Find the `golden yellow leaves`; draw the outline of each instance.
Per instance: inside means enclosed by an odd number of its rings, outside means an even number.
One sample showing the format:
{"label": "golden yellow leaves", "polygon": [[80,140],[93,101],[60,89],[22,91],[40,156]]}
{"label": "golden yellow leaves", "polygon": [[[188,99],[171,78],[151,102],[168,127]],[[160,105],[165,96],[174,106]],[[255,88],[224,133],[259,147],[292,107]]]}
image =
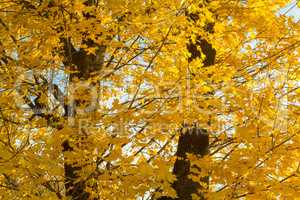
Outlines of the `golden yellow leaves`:
{"label": "golden yellow leaves", "polygon": [[236,129],[236,133],[238,138],[252,138],[257,136],[257,127],[252,124],[250,126],[244,127],[237,127]]}
{"label": "golden yellow leaves", "polygon": [[[211,137],[212,155],[201,158],[188,156],[192,163],[192,180],[199,181],[199,177],[210,174],[208,197],[212,199],[237,198],[242,195],[249,199],[273,198],[286,195],[289,199],[297,195],[298,175],[295,171],[299,160],[298,113],[297,103],[299,95],[298,84],[298,25],[285,17],[276,15],[275,10],[288,1],[213,1],[145,1],[111,0],[99,1],[97,5],[86,5],[85,1],[64,1],[50,9],[45,3],[35,11],[16,5],[10,8],[16,10],[0,15],[9,30],[1,29],[1,37],[0,102],[3,113],[0,117],[1,132],[0,141],[4,144],[10,144],[15,151],[8,145],[1,145],[1,172],[10,174],[20,179],[26,195],[43,193],[47,199],[55,199],[43,185],[46,180],[64,192],[64,162],[83,167],[79,174],[83,179],[98,171],[98,175],[89,180],[87,190],[90,194],[108,199],[114,198],[133,199],[148,194],[159,187],[164,195],[177,196],[170,186],[174,179],[172,172],[172,156],[176,150],[176,133],[183,122],[200,122],[201,126],[212,130]],[[88,38],[100,45],[107,45],[104,73],[97,73],[74,92],[74,99],[81,103],[77,108],[83,110],[85,101],[89,105],[91,98],[91,84],[98,84],[97,91],[100,96],[96,103],[100,108],[94,109],[93,114],[76,113],[72,125],[65,117],[55,113],[55,119],[40,117],[28,120],[32,112],[18,108],[12,103],[18,94],[14,91],[19,75],[15,69],[21,67],[34,74],[42,74],[51,69],[62,69],[62,75],[51,77],[45,76],[49,82],[67,78],[68,74],[62,63],[61,37],[69,38],[75,49],[83,48],[90,55],[97,55],[97,47],[83,44]],[[203,66],[205,55],[189,63],[190,52],[185,48],[190,39],[195,42],[199,37],[207,39],[217,51],[216,64],[208,67]],[[25,86],[21,88],[20,96],[32,98],[36,92],[42,93],[40,103],[48,103],[47,88]],[[62,153],[62,144],[67,138],[75,151]],[[208,22],[214,23],[214,30],[209,35],[205,27]],[[200,19],[193,22],[185,17],[187,13],[193,14]],[[57,120],[61,129],[57,131],[51,120]],[[13,57],[5,64],[2,54]],[[63,93],[69,98],[70,84]],[[83,123],[79,122],[83,116],[89,118]],[[1,177],[0,184],[5,183],[5,178]],[[5,162],[13,157],[12,163]],[[71,102],[66,100],[65,107]],[[297,175],[287,179],[293,173]],[[53,183],[56,178],[59,184]]]}
{"label": "golden yellow leaves", "polygon": [[82,12],[86,9],[86,5],[84,5],[84,1],[79,1],[77,0],[73,2],[73,8],[74,10],[77,14],[82,15]]}

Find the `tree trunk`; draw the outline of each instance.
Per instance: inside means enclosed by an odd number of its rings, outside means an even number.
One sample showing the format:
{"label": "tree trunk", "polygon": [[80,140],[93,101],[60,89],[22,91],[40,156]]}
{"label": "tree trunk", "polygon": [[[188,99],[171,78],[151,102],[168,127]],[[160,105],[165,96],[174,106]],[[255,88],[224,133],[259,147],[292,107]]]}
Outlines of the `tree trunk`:
{"label": "tree trunk", "polygon": [[[200,200],[204,200],[205,198],[203,192],[199,192],[199,190],[204,189],[198,182],[194,182],[193,180],[188,177],[191,175],[190,168],[190,162],[187,158],[186,153],[193,154],[199,157],[203,157],[204,155],[208,154],[209,150],[209,136],[207,130],[200,128],[196,127],[188,128],[188,130],[185,134],[181,132],[179,137],[176,155],[177,158],[174,165],[173,169],[173,173],[177,179],[172,185],[178,196],[176,200],[192,200],[192,194],[196,194]],[[214,64],[215,62],[216,51],[208,41],[198,36],[196,41],[194,44],[191,40],[187,45],[187,49],[191,55],[188,60],[190,62],[197,58],[201,58],[201,54],[205,54],[205,59],[203,62],[203,67],[207,67]],[[198,15],[187,13],[186,14],[191,22],[196,22],[198,19]],[[209,22],[205,28],[206,32],[213,33],[213,24]],[[209,176],[203,177],[199,181],[209,185]],[[168,197],[164,196],[157,199],[159,200],[173,200],[175,199]],[[197,49],[200,47],[201,48],[201,52]]]}
{"label": "tree trunk", "polygon": [[[68,39],[61,39],[64,44],[64,50],[66,59],[64,64],[69,67],[75,69],[77,72],[70,75],[70,82],[76,84],[76,80],[84,81],[91,78],[92,74],[96,73],[100,73],[103,63],[104,58],[104,54],[106,49],[104,46],[98,46],[98,51],[96,51],[95,55],[89,55],[84,49],[75,50],[71,43]],[[81,164],[75,161],[73,163],[69,163],[66,158],[64,165],[65,182],[66,196],[70,197],[73,200],[85,200],[89,199],[90,195],[89,193],[85,191],[86,187],[86,180],[80,180],[80,176],[78,174],[82,169]],[[74,145],[79,148],[84,148],[82,144],[86,139],[87,135],[81,133],[80,125],[74,125],[79,129],[70,137],[74,137],[75,142],[71,144],[70,138],[64,141],[62,145],[63,149],[63,153],[70,153],[74,152]],[[65,117],[76,117],[76,106],[83,106],[89,103],[85,100],[75,97],[71,103],[70,101],[70,105],[65,106]],[[83,42],[89,47],[94,47],[97,45],[89,39]],[[89,87],[96,87],[96,85],[92,83]],[[93,112],[93,110],[89,110],[91,111],[86,112]],[[86,92],[90,92],[88,89]]]}

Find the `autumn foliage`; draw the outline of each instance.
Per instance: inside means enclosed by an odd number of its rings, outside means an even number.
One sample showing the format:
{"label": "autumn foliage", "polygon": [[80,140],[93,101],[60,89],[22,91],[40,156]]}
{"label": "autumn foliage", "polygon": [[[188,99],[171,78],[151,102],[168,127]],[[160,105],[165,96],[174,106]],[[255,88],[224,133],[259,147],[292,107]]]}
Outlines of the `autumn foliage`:
{"label": "autumn foliage", "polygon": [[[149,199],[153,200],[230,199],[300,199],[300,146],[299,95],[300,25],[296,18],[286,15],[290,10],[280,11],[291,1],[283,0],[64,0],[7,0],[0,2],[0,199],[70,199],[74,200],[101,199]],[[297,7],[297,1],[293,1],[288,7]]]}

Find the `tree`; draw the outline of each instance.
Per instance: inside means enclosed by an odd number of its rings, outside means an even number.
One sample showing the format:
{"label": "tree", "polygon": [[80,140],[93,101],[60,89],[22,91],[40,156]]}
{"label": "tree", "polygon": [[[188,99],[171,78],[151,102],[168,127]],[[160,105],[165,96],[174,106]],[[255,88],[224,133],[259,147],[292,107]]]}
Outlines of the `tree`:
{"label": "tree", "polygon": [[[97,1],[87,0],[61,1],[52,0],[17,0],[0,2],[0,65],[0,194],[6,199],[152,199],[228,199],[237,198],[254,199],[297,198],[299,194],[299,99],[299,23],[284,13],[277,12],[290,1],[278,0],[237,1],[193,0],[172,1],[116,0]],[[297,6],[296,0],[291,6]]]}

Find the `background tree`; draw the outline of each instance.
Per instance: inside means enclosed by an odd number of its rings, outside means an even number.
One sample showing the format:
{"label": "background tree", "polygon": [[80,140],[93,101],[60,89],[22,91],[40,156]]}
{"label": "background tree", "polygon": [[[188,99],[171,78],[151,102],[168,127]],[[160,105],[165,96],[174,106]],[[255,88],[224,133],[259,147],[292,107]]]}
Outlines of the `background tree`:
{"label": "background tree", "polygon": [[[0,190],[4,199],[133,199],[141,198],[158,199],[223,199],[242,198],[253,199],[294,198],[299,196],[299,75],[299,26],[296,20],[278,11],[289,2],[283,0],[229,1],[173,1],[116,0],[98,1],[15,0],[0,2],[0,65]],[[289,7],[295,7],[298,2],[294,1]]]}

